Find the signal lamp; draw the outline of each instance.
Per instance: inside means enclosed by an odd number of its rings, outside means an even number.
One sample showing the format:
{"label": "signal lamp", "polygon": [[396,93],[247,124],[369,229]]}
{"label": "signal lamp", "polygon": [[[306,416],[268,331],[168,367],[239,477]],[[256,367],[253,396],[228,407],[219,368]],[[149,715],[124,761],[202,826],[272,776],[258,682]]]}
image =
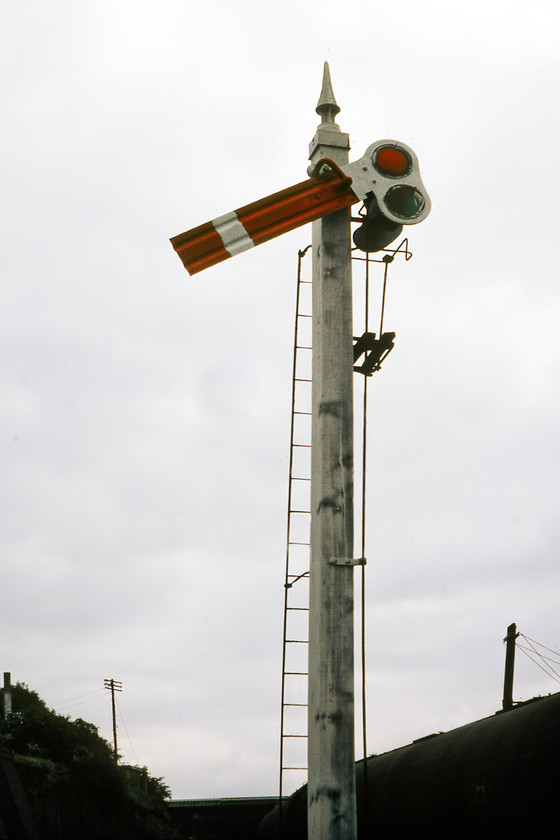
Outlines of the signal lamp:
{"label": "signal lamp", "polygon": [[390,188],[385,195],[385,203],[388,209],[396,216],[403,219],[413,219],[421,213],[425,205],[425,201],[421,192],[413,186],[406,184],[399,184]]}
{"label": "signal lamp", "polygon": [[385,139],[370,145],[361,159],[344,167],[344,171],[352,178],[352,191],[365,202],[366,212],[362,224],[354,233],[354,242],[357,247],[366,252],[382,250],[401,234],[403,225],[417,224],[425,219],[430,211],[430,199],[421,179],[417,158],[413,150],[402,142]]}
{"label": "signal lamp", "polygon": [[410,156],[405,149],[400,146],[392,145],[386,145],[378,148],[373,157],[373,162],[376,169],[383,175],[390,177],[401,177],[407,175],[410,171],[412,167],[412,161]]}
{"label": "signal lamp", "polygon": [[[424,220],[430,212],[430,199],[421,179],[417,157],[413,150],[405,144],[399,141],[384,139],[370,145],[361,159],[344,167],[344,171],[352,178],[351,190],[366,203],[367,214],[364,220],[365,227],[371,227],[369,220],[375,216],[375,223],[382,229],[385,225],[378,216],[382,216],[396,225],[416,224]],[[368,241],[373,242],[375,238],[368,236]],[[371,203],[372,196],[375,200],[375,205]],[[357,234],[359,240],[363,234]]]}

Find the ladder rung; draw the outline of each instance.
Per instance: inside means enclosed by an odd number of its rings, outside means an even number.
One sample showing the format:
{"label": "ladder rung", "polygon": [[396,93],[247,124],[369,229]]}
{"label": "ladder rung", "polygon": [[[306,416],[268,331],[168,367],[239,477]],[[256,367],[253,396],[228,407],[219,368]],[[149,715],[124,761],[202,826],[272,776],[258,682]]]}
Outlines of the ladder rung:
{"label": "ladder rung", "polygon": [[[291,531],[300,525],[307,526],[308,520],[291,519],[292,515],[300,515],[311,516],[311,509],[291,509],[292,493],[300,492],[303,498],[297,500],[304,504],[311,504],[306,497],[308,490],[307,486],[299,487],[295,482],[311,482],[310,476],[293,474],[293,470],[307,472],[306,462],[295,464],[292,459],[298,457],[306,459],[308,456],[295,456],[295,448],[311,449],[311,443],[297,442],[297,438],[310,438],[305,420],[296,426],[296,416],[312,418],[312,410],[296,410],[296,406],[303,408],[310,406],[311,400],[307,398],[307,389],[298,388],[299,384],[309,384],[313,381],[311,377],[295,374],[309,372],[308,356],[298,356],[298,351],[313,352],[312,345],[299,345],[299,337],[311,341],[311,336],[299,321],[300,318],[312,319],[312,315],[298,310],[309,307],[302,305],[298,287],[298,291],[294,348],[294,364],[292,386],[292,428],[290,444],[291,460],[290,464],[288,518],[287,560],[285,584],[286,592],[284,637],[283,641],[285,657],[289,656],[287,646],[291,644],[301,644],[309,646],[309,639],[286,638],[288,611],[309,612],[309,606],[288,606],[288,591],[302,578],[309,578],[309,571],[297,575],[290,571],[290,566],[297,569],[301,560],[296,552],[296,545],[310,549],[310,540],[290,540]],[[309,709],[307,702],[284,702],[284,679],[290,676],[304,677],[306,681],[302,686],[307,687],[309,676],[308,671],[285,671],[286,659],[285,658],[283,670],[282,709],[295,708]],[[280,791],[282,791],[282,773],[289,771],[309,772],[307,766],[287,766],[282,763],[282,746],[280,762]],[[283,710],[281,728],[281,743],[286,739],[309,739],[307,734],[284,733],[284,712]],[[302,687],[299,681],[290,683],[292,696],[296,699],[302,695],[294,692],[294,687]],[[299,604],[308,602],[306,598],[294,596],[294,601]],[[305,627],[293,627],[294,632],[306,632]],[[298,283],[306,283],[310,286],[312,281],[305,281],[298,277]],[[294,649],[293,656],[297,655]],[[304,526],[303,533],[307,530]]]}

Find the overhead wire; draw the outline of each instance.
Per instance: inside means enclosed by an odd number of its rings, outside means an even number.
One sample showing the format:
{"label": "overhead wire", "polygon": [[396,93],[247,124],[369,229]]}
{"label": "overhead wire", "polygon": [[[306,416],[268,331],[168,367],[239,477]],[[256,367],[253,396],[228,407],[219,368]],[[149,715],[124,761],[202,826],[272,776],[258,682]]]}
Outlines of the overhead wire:
{"label": "overhead wire", "polygon": [[[538,651],[534,646],[537,645],[554,654],[560,656],[557,652],[534,640],[520,633],[519,635],[528,643],[529,647],[522,646],[517,640],[516,647],[523,653],[552,679],[556,682],[560,682],[560,674],[547,663],[552,662],[560,666],[560,662],[545,656]],[[532,653],[542,661],[537,661],[531,654]]]}
{"label": "overhead wire", "polygon": [[560,676],[551,674],[547,669],[528,653],[527,649],[522,646],[521,647],[518,643],[517,648],[520,650],[535,664],[545,673],[555,681],[560,683]]}
{"label": "overhead wire", "polygon": [[[527,641],[537,645],[554,654],[560,658],[560,652],[554,650],[535,640],[529,637],[524,634],[520,633],[519,635]],[[557,663],[560,664],[560,661]]]}
{"label": "overhead wire", "polygon": [[[539,658],[547,662],[551,662],[557,665],[560,665],[560,661],[544,655],[535,650],[535,649],[531,644],[530,649],[534,651],[539,657]],[[522,646],[518,643],[517,646],[521,648],[522,648]]]}
{"label": "overhead wire", "polygon": [[119,716],[124,728],[130,747],[133,756],[137,766],[140,766],[140,763],[134,749],[124,718],[122,711],[118,702],[116,699],[116,705]]}
{"label": "overhead wire", "polygon": [[93,702],[103,694],[103,690],[96,690],[94,691],[86,692],[67,699],[54,704],[54,708],[60,712],[66,711],[82,705],[87,705]]}

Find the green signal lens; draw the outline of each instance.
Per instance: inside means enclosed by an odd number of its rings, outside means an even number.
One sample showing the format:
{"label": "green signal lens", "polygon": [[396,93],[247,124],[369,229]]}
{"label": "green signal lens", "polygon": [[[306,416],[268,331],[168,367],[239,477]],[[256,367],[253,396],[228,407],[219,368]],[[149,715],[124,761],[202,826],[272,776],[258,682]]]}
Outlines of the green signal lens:
{"label": "green signal lens", "polygon": [[390,212],[396,216],[403,219],[412,219],[419,215],[424,208],[425,204],[425,200],[420,191],[410,185],[404,184],[402,185],[396,185],[390,188],[385,195],[385,203]]}

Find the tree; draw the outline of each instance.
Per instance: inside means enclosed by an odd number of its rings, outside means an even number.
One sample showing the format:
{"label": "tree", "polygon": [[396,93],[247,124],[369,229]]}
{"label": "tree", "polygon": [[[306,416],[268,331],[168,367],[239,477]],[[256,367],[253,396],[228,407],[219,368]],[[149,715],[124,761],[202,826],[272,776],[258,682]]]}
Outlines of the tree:
{"label": "tree", "polygon": [[[131,788],[120,768],[115,764],[112,745],[100,736],[95,725],[80,718],[74,720],[50,710],[36,692],[22,682],[12,688],[12,713],[0,719],[0,745],[16,755],[49,762],[58,768],[58,776],[63,775],[75,788],[101,798],[113,807],[120,802],[131,802],[151,810],[161,810],[170,793],[162,778],[151,777],[146,767],[135,769],[144,776],[144,785]],[[0,689],[0,708],[3,708],[3,689]]]}

